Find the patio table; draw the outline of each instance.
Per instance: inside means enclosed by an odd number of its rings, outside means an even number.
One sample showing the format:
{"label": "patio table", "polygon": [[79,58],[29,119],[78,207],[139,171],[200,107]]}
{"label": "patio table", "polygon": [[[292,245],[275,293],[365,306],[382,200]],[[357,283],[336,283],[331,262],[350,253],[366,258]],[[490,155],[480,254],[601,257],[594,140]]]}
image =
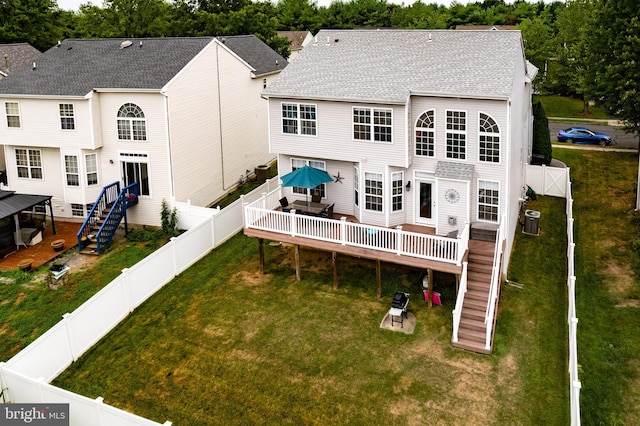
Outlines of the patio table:
{"label": "patio table", "polygon": [[297,211],[313,215],[318,215],[327,208],[329,204],[320,203],[316,202],[309,202],[301,200],[296,200],[292,203],[291,207]]}

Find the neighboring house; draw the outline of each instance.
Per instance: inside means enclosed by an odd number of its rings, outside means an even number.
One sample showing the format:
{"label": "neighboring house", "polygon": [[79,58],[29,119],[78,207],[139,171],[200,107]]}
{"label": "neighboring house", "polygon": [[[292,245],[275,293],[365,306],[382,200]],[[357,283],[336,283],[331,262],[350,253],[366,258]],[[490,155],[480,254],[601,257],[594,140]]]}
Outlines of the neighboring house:
{"label": "neighboring house", "polygon": [[194,205],[205,206],[220,198],[257,166],[273,160],[274,156],[268,152],[267,127],[267,103],[259,94],[288,62],[257,38],[252,36],[130,39],[71,39],[63,41],[43,54],[33,67],[19,71],[0,81],[0,100],[3,117],[0,124],[0,141],[6,158],[0,169],[6,169],[8,188],[19,192],[51,195],[55,216],[84,218],[103,187],[117,180],[126,185],[138,181],[140,194],[138,206],[127,214],[129,223],[159,225],[162,200],[190,201]]}
{"label": "neighboring house", "polygon": [[517,26],[513,25],[457,25],[454,30],[518,30]]}
{"label": "neighboring house", "polygon": [[[455,273],[465,286],[469,237],[495,240],[499,226],[505,239],[492,246],[489,261],[491,266],[494,253],[504,248],[505,261],[494,273],[489,266],[488,278],[496,285],[500,268],[505,272],[518,223],[519,203],[525,183],[525,167],[531,155],[532,133],[531,83],[538,70],[526,60],[520,31],[381,30],[323,30],[262,94],[269,100],[270,150],[277,154],[280,176],[307,164],[327,171],[336,181],[322,185],[311,192],[321,196],[321,203],[334,204],[334,212],[360,224],[305,234],[308,222],[265,226],[264,212],[256,217],[250,205],[246,213],[246,235],[310,245],[342,253],[413,265],[421,268]],[[282,188],[279,192],[290,200],[305,199],[305,188]]]}
{"label": "neighboring house", "polygon": [[289,39],[290,43],[290,55],[288,59],[289,61],[293,61],[303,48],[313,41],[313,35],[308,31],[278,31],[277,34],[279,37],[283,37]]}
{"label": "neighboring house", "polygon": [[12,43],[10,44],[0,44],[0,80],[10,74],[27,65],[32,65],[42,53],[38,50],[27,43]]}

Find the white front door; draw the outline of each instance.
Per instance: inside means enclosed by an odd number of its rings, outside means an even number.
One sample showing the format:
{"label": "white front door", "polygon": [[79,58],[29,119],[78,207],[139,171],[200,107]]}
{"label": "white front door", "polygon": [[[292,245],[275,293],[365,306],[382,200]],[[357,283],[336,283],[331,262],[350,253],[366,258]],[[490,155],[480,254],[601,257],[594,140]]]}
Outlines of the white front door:
{"label": "white front door", "polygon": [[416,200],[415,204],[416,208],[416,223],[433,226],[435,225],[435,181],[416,179],[416,185],[417,189],[415,192]]}

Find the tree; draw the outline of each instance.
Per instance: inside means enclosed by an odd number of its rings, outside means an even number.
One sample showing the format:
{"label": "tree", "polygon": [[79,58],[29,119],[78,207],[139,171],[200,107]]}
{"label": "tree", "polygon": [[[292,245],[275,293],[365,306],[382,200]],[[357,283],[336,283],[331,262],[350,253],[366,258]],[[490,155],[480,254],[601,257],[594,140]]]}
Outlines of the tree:
{"label": "tree", "polygon": [[552,159],[552,148],[547,116],[540,101],[535,101],[533,104],[533,114],[534,118],[533,129],[533,139],[532,154],[544,156],[544,163],[549,164]]}
{"label": "tree", "polygon": [[[589,59],[592,64],[592,77],[589,82],[598,102],[612,115],[622,120],[625,131],[636,134],[640,137],[640,92],[637,85],[640,80],[640,4],[635,0],[602,0],[602,7],[594,18],[593,31],[588,43]],[[640,209],[640,188],[637,189],[636,210]],[[640,185],[640,168],[639,166],[638,182]]]}
{"label": "tree", "polygon": [[0,4],[0,43],[27,42],[39,50],[43,51],[54,45],[62,37],[64,25],[59,25],[60,12],[54,0],[2,0]]}

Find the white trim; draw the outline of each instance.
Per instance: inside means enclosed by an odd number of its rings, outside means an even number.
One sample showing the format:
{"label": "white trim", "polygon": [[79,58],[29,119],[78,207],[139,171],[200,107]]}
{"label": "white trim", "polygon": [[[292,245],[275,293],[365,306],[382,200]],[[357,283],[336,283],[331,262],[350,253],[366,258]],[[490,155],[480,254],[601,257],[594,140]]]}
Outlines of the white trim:
{"label": "white trim", "polygon": [[[501,129],[499,124],[497,120],[490,114],[481,110],[477,110],[477,131],[478,129],[477,138],[478,136],[477,145],[477,162],[480,164],[489,164],[500,165],[502,164],[503,148],[503,139]],[[498,138],[498,160],[497,162],[482,160],[480,159],[481,153],[481,144],[480,137],[482,136],[493,136]],[[498,129],[498,133],[489,133],[481,131],[481,114],[484,114],[494,122]]]}
{"label": "white trim", "polygon": [[[351,137],[353,142],[359,142],[392,145],[394,144],[394,131],[393,127],[395,121],[393,112],[393,108],[376,107],[368,106],[358,106],[352,105],[351,122]],[[390,112],[391,116],[391,123],[389,126],[385,125],[384,127],[389,127],[391,131],[390,135],[391,139],[390,141],[383,141],[375,140],[374,121],[374,110]],[[355,123],[353,120],[355,109],[369,110],[371,122],[368,125],[370,129],[370,139],[361,139],[355,138],[354,131],[354,126],[361,123]]]}
{"label": "white trim", "polygon": [[[500,222],[501,208],[501,200],[503,197],[501,190],[501,181],[497,180],[484,179],[478,178],[476,182],[477,183],[476,204],[476,220],[479,222],[496,224]],[[480,210],[480,197],[479,193],[481,188],[479,183],[481,182],[497,183],[498,187],[498,195],[496,207],[497,207],[496,219],[494,222],[493,220],[481,219],[479,214]],[[484,203],[481,205],[489,206],[493,206],[493,204]]]}
{"label": "white trim", "polygon": [[[296,102],[292,102],[280,101],[280,134],[286,136],[293,135],[306,137],[317,138],[319,131],[318,108],[317,104],[309,103]],[[292,133],[284,132],[284,123],[285,117],[282,116],[283,108],[284,105],[296,105],[296,111],[297,133]],[[315,116],[314,120],[303,119],[301,116],[301,106],[311,106],[314,108]],[[308,134],[302,133],[302,121],[313,121],[315,124],[315,134]],[[287,119],[293,121],[293,119],[287,117]]]}
{"label": "white trim", "polygon": [[[436,226],[438,215],[437,194],[438,188],[437,183],[438,181],[435,177],[435,173],[433,173],[433,177],[423,176],[418,176],[418,174],[423,172],[418,171],[414,171],[414,177],[412,185],[414,188],[414,223],[429,226]],[[431,218],[423,218],[420,214],[420,183],[431,184]],[[430,173],[424,172],[426,174],[432,174]]]}
{"label": "white trim", "polygon": [[[458,161],[462,161],[467,162],[469,159],[469,140],[468,136],[469,122],[469,117],[468,110],[454,109],[445,109],[445,117],[444,124],[445,122],[444,135],[445,135],[444,140],[445,143],[444,156],[447,160]],[[456,158],[448,156],[448,140],[447,133],[451,133],[459,135],[464,135],[465,146],[464,147],[464,158]],[[455,113],[464,113],[465,120],[464,123],[464,131],[456,130],[450,130],[448,127],[448,112]]]}
{"label": "white trim", "polygon": [[[405,175],[404,171],[392,171],[390,174],[390,208],[390,212],[393,213],[403,212],[405,209],[406,200],[405,199]],[[396,174],[400,174],[400,195],[393,195],[394,187],[394,182],[398,181],[398,179],[394,179],[394,175],[398,175]],[[401,205],[400,209],[394,210],[394,197],[400,196]]]}
{"label": "white trim", "polygon": [[[413,157],[422,158],[436,158],[437,142],[437,132],[436,134],[437,126],[437,122],[436,118],[437,116],[437,112],[436,108],[429,108],[431,109],[424,110],[419,114],[413,124],[413,129],[414,147],[412,155]],[[416,132],[423,129],[429,129],[431,128],[418,127],[417,122],[422,116],[429,112],[433,112],[433,126],[431,129],[433,133],[433,155],[429,156],[424,155],[420,155],[416,153],[417,149],[417,141]]]}

